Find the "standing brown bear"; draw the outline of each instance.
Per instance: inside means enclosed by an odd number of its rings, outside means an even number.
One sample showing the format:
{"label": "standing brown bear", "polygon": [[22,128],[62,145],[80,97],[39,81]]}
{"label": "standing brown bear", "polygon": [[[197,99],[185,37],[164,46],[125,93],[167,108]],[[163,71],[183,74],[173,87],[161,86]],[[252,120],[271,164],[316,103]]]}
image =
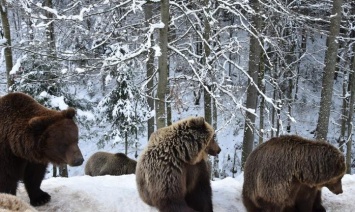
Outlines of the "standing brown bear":
{"label": "standing brown bear", "polygon": [[210,172],[207,153],[215,156],[220,152],[220,148],[214,139],[215,134],[213,128],[205,121],[203,117],[191,117],[175,123],[168,127],[162,128],[153,133],[150,138],[147,146],[139,158],[137,163],[136,176],[137,186],[141,199],[146,203],[157,208],[163,212],[186,212],[190,211],[213,212],[212,199],[212,193],[210,181]]}
{"label": "standing brown bear", "polygon": [[28,95],[21,93],[11,93],[0,98],[0,193],[7,193],[16,195],[18,181],[22,179],[29,196],[31,205],[36,206],[42,205],[46,203],[50,200],[50,195],[40,189],[40,186],[45,174],[47,165],[51,162],[55,164],[68,164],[72,166],[80,166],[83,162],[83,158],[78,145],[78,128],[73,119],[75,115],[75,110],[70,108],[66,110],[60,111],[51,110],[41,105]]}
{"label": "standing brown bear", "polygon": [[322,187],[326,187],[335,194],[342,193],[342,187],[341,180],[345,172],[346,168],[343,154],[336,148],[330,144],[324,141],[316,141],[308,140],[298,136],[291,135],[272,138],[257,147],[248,157],[244,167],[243,202],[249,212],[260,211],[278,212],[279,211],[296,211],[300,212],[325,211],[321,203],[321,191]]}
{"label": "standing brown bear", "polygon": [[128,157],[124,154],[122,153],[118,153],[114,154],[107,152],[96,152],[89,158],[86,164],[85,169],[85,174],[88,175],[92,176],[115,175],[135,174],[136,166],[137,162],[134,160]]}

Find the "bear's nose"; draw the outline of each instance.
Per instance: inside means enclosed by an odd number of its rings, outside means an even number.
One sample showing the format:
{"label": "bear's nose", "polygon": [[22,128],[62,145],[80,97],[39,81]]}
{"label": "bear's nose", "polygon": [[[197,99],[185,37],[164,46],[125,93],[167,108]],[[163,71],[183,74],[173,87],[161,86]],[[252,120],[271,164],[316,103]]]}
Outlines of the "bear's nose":
{"label": "bear's nose", "polygon": [[336,195],[343,193],[343,190],[338,190],[340,191],[335,192]]}
{"label": "bear's nose", "polygon": [[83,164],[84,160],[83,158],[79,158],[75,159],[71,165],[72,166],[79,166]]}

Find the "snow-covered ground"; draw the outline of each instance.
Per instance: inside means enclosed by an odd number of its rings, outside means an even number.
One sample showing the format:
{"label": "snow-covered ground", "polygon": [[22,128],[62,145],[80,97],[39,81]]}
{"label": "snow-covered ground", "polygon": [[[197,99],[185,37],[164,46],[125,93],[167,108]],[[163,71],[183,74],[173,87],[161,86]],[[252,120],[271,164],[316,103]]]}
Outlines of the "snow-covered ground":
{"label": "snow-covered ground", "polygon": [[[135,174],[130,175],[116,176],[101,176],[97,177],[83,176],[77,176],[66,178],[50,178],[43,181],[41,188],[52,196],[51,201],[45,205],[35,208],[40,211],[53,212],[155,212],[157,210],[145,204],[139,197],[135,180]],[[241,195],[243,180],[242,173],[235,178],[228,177],[222,180],[212,181],[214,212],[244,212],[245,210],[241,200]],[[345,175],[343,179],[343,193],[338,195],[331,193],[327,188],[323,188],[323,204],[328,212],[350,212],[355,211],[355,175]],[[23,185],[20,183],[17,196],[29,203],[28,197]]]}

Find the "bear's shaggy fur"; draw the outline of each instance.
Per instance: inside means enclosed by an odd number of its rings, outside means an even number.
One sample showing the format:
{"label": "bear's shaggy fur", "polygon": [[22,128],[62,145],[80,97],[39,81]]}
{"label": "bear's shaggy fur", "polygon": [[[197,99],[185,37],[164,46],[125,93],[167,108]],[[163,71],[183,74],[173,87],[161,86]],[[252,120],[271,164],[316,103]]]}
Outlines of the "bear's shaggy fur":
{"label": "bear's shaggy fur", "polygon": [[293,135],[287,135],[273,138],[257,147],[248,157],[244,167],[243,202],[248,211],[326,211],[321,204],[321,188],[325,186],[331,191],[336,194],[342,193],[341,179],[345,173],[346,168],[343,154],[336,148],[330,144],[324,141],[314,141]]}
{"label": "bear's shaggy fur", "polygon": [[138,163],[134,160],[128,157],[124,154],[122,153],[118,153],[114,154],[107,152],[96,152],[89,158],[86,164],[85,169],[85,174],[88,175],[92,176],[113,175],[117,175],[134,174],[136,169],[136,164]]}
{"label": "bear's shaggy fur", "polygon": [[207,212],[213,211],[212,202],[212,192],[210,182],[210,169],[208,163],[208,153],[215,156],[220,152],[220,148],[214,138],[215,134],[213,128],[205,121],[203,117],[192,117],[179,121],[167,127],[158,130],[152,133],[147,146],[137,161],[136,178],[138,190],[141,198],[144,202],[159,209],[159,211],[166,212],[194,211]]}
{"label": "bear's shaggy fur", "polygon": [[0,193],[0,212],[37,212],[37,210],[32,207],[27,203],[19,198],[13,195],[2,193]]}
{"label": "bear's shaggy fur", "polygon": [[47,203],[50,199],[50,195],[40,189],[40,186],[45,174],[48,163],[61,164],[68,164],[72,166],[77,166],[83,164],[83,158],[80,150],[78,146],[78,128],[73,119],[75,115],[75,110],[71,108],[61,111],[51,110],[39,104],[31,97],[22,93],[11,93],[0,98],[0,193],[7,193],[16,195],[17,184],[19,180],[23,180],[26,189],[30,199],[30,203],[35,206],[41,205]]}

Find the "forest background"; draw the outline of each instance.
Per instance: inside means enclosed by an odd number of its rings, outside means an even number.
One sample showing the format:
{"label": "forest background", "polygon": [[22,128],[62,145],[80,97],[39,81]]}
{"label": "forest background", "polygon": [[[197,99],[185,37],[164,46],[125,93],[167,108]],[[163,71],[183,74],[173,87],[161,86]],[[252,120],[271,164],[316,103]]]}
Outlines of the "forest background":
{"label": "forest background", "polygon": [[[64,109],[68,106],[76,108],[78,114],[77,120],[80,130],[81,146],[96,146],[91,152],[84,152],[86,158],[99,149],[123,152],[136,159],[152,132],[188,116],[202,115],[217,131],[216,137],[222,148],[221,155],[211,158],[213,165],[213,177],[221,178],[232,176],[241,171],[246,158],[254,147],[272,137],[284,134],[296,134],[309,138],[326,139],[345,153],[348,172],[355,168],[355,147],[353,136],[353,116],[355,96],[355,2],[351,0],[252,0],[248,1],[240,0],[171,0],[151,1],[121,0],[0,0],[1,29],[0,94],[18,91],[27,93],[46,106],[55,109]],[[69,176],[66,165],[53,169],[53,176]]]}

